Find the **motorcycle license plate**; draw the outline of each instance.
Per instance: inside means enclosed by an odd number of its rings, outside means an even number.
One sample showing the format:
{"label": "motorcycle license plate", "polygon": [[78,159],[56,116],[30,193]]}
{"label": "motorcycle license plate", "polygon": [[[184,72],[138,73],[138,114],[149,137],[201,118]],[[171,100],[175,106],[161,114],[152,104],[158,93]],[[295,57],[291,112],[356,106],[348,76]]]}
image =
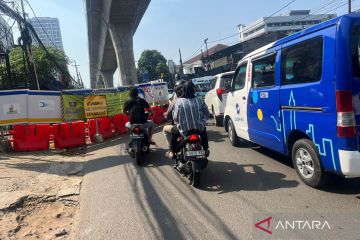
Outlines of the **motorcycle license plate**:
{"label": "motorcycle license plate", "polygon": [[196,151],[189,151],[185,152],[185,156],[188,157],[192,157],[205,156],[205,150],[200,150]]}
{"label": "motorcycle license plate", "polygon": [[137,135],[139,134],[131,134],[131,138],[135,139],[139,139],[144,138],[144,135],[143,134]]}

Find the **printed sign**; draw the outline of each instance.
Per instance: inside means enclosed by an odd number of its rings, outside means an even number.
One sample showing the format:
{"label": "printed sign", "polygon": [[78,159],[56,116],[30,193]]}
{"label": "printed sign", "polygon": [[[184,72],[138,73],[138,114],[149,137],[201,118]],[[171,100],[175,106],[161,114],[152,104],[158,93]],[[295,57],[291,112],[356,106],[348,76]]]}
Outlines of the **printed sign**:
{"label": "printed sign", "polygon": [[20,104],[14,103],[10,103],[12,104],[4,104],[3,107],[3,111],[5,115],[12,115],[19,114],[21,113],[20,108]]}
{"label": "printed sign", "polygon": [[140,93],[144,98],[150,105],[154,104],[158,104],[167,103],[168,101],[168,90],[167,83],[154,83],[152,84],[149,83],[145,84],[141,84],[137,85],[138,89],[139,89]]}
{"label": "printed sign", "polygon": [[107,107],[106,96],[104,95],[100,95],[102,96],[86,96],[84,99],[84,105],[85,117],[88,119],[102,117],[107,116]]}
{"label": "printed sign", "polygon": [[7,125],[17,123],[26,123],[27,121],[27,103],[28,99],[27,90],[12,90],[8,91],[0,91],[0,125]]}
{"label": "printed sign", "polygon": [[269,93],[267,92],[260,92],[260,98],[268,98],[269,97]]}
{"label": "printed sign", "polygon": [[51,100],[38,100],[38,109],[42,111],[51,111],[55,109],[55,102]]}
{"label": "printed sign", "polygon": [[108,116],[113,116],[117,114],[119,114],[123,112],[123,107],[125,102],[129,97],[129,91],[123,91],[125,92],[106,93],[107,109]]}
{"label": "printed sign", "polygon": [[168,101],[168,88],[166,83],[157,83],[159,84],[154,84],[152,87],[152,91],[154,98],[154,103],[159,104],[167,103]]}
{"label": "printed sign", "polygon": [[82,95],[77,95],[63,94],[62,97],[62,112],[63,120],[66,121],[80,120],[84,120],[85,116],[84,111],[84,106],[83,102],[84,100],[84,96]]}
{"label": "printed sign", "polygon": [[28,92],[28,99],[27,103],[28,109],[28,122],[33,123],[53,123],[62,121],[61,116],[61,105],[60,92],[54,91],[36,91],[32,90]]}

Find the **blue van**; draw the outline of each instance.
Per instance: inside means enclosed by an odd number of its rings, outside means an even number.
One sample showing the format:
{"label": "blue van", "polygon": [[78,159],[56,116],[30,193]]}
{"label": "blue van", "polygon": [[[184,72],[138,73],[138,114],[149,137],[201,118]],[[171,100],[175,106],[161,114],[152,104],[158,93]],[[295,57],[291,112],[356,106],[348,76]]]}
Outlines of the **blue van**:
{"label": "blue van", "polygon": [[349,177],[360,177],[360,25],[360,15],[355,13],[335,18],[302,31],[261,48],[247,55],[239,62],[232,81],[231,92],[228,94],[224,117],[224,125],[232,144],[237,146],[239,138],[245,139],[278,152],[291,156],[295,169],[302,180],[308,185],[314,187],[320,187],[327,183],[331,172]]}

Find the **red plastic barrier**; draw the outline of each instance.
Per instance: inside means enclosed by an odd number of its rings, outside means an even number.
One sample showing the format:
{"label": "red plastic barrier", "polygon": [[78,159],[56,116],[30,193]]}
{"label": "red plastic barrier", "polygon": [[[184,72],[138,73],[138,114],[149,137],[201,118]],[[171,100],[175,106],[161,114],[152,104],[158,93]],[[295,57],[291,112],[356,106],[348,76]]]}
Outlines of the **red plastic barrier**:
{"label": "red plastic barrier", "polygon": [[56,148],[60,149],[76,147],[82,146],[86,145],[85,130],[85,123],[82,121],[76,121],[78,122],[68,123],[53,124],[54,143]]}
{"label": "red plastic barrier", "polygon": [[31,124],[27,125],[23,124],[13,125],[13,132],[12,130],[13,138],[13,147],[15,151],[30,151],[45,150],[49,149],[49,142],[50,124]]}
{"label": "red plastic barrier", "polygon": [[127,132],[127,130],[125,126],[126,122],[128,121],[128,117],[124,114],[118,114],[113,116],[113,123],[115,131],[119,133],[119,134],[123,134]]}
{"label": "red plastic barrier", "polygon": [[159,106],[153,106],[151,107],[153,111],[152,121],[153,120],[155,124],[159,124],[165,121],[165,119],[163,115],[164,111],[165,112],[163,108]]}
{"label": "red plastic barrier", "polygon": [[96,127],[96,120],[98,124],[98,133],[101,134],[103,139],[107,139],[112,137],[113,135],[113,128],[111,120],[109,117],[104,117],[102,118],[89,120],[89,132],[91,141],[93,142],[95,141]]}

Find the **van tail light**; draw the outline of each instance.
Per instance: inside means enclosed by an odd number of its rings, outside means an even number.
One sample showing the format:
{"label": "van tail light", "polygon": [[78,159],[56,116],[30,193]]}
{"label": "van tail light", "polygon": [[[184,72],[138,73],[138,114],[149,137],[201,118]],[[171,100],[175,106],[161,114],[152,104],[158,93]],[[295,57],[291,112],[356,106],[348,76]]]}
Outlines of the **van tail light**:
{"label": "van tail light", "polygon": [[221,95],[229,92],[225,89],[223,88],[218,88],[217,90],[216,88],[216,93],[219,95]]}
{"label": "van tail light", "polygon": [[337,118],[337,133],[338,137],[355,137],[357,133],[356,126],[355,116],[353,108],[352,91],[350,90],[337,90],[336,93]]}
{"label": "van tail light", "polygon": [[193,134],[191,134],[188,139],[190,142],[196,142],[200,139],[199,135]]}

